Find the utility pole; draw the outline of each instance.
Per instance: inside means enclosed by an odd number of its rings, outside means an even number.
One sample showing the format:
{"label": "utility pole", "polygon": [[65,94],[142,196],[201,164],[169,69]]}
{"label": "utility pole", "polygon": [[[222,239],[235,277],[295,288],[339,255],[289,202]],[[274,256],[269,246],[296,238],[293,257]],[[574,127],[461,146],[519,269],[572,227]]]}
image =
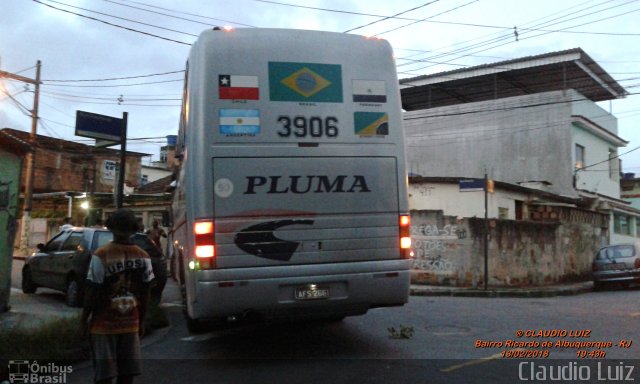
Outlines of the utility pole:
{"label": "utility pole", "polygon": [[484,290],[488,290],[488,247],[489,237],[488,214],[488,184],[489,184],[487,171],[485,169],[484,180],[484,221],[483,225],[484,239],[483,243],[484,249]]}
{"label": "utility pole", "polygon": [[119,175],[117,189],[116,207],[119,209],[123,207],[124,190],[124,186],[126,171],[125,173],[126,159],[126,142],[127,134],[128,116],[128,112],[123,112],[122,124],[121,129],[121,147],[120,151],[121,153],[120,160]]}
{"label": "utility pole", "polygon": [[29,141],[32,148],[31,152],[27,156],[25,184],[25,190],[23,208],[23,213],[21,225],[20,249],[22,253],[26,255],[28,247],[28,243],[30,228],[35,168],[35,161],[36,141],[38,117],[39,94],[40,86],[41,60],[38,60],[36,66],[36,80],[3,71],[0,71],[0,77],[4,77],[24,82],[35,85],[34,100],[33,108],[31,112],[32,121],[31,132]]}

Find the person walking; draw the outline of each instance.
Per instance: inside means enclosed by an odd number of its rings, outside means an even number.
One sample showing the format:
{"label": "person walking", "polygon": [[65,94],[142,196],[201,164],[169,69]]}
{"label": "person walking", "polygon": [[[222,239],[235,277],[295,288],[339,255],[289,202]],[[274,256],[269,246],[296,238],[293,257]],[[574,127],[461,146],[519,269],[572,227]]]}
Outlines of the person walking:
{"label": "person walking", "polygon": [[87,288],[81,319],[82,332],[89,334],[95,373],[95,383],[102,384],[112,383],[113,378],[117,378],[117,384],[133,384],[133,377],[142,374],[141,363],[140,338],[144,333],[144,319],[149,299],[150,284],[154,278],[150,256],[139,247],[134,245],[130,237],[137,229],[135,214],[127,209],[119,209],[107,219],[106,226],[113,234],[113,241],[95,251],[91,259],[87,276]]}
{"label": "person walking", "polygon": [[163,237],[167,238],[167,234],[166,233],[163,229],[159,227],[159,224],[157,220],[153,220],[152,224],[152,228],[148,230],[147,231],[146,233],[152,241],[158,248],[162,253],[161,237]]}

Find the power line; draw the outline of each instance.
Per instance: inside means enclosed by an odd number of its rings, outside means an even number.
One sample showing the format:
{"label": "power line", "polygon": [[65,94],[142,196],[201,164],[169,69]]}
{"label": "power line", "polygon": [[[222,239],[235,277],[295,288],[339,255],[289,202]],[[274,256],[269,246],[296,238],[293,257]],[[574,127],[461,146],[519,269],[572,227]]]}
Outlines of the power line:
{"label": "power line", "polygon": [[346,33],[372,25],[386,20],[395,18],[403,14],[425,7],[434,3],[438,2],[440,0],[436,0],[429,2],[416,7],[414,7],[405,11],[400,12],[393,15],[384,17],[379,20],[371,22],[367,24],[357,27],[346,30],[346,31],[343,32]]}
{"label": "power line", "polygon": [[53,9],[85,18],[105,24],[111,26],[119,28],[149,36],[157,38],[168,41],[190,46],[192,44],[181,41],[176,40],[146,32],[112,23],[110,22],[74,12],[56,7],[49,4],[44,3],[39,0],[31,0],[39,4],[44,5]]}
{"label": "power line", "polygon": [[[527,104],[525,105],[518,105],[519,101],[514,101],[512,105],[506,105],[494,108],[487,108],[465,111],[447,113],[435,114],[425,116],[407,117],[403,117],[403,121],[407,121],[423,119],[440,118],[446,117],[467,115],[472,114],[485,113],[489,114],[494,112],[524,109],[561,104],[587,101],[591,101],[583,96],[582,98],[577,98],[577,99],[553,101]],[[424,110],[419,110],[417,111],[409,111],[412,112],[426,111]],[[636,95],[640,93],[633,93],[630,95]]]}
{"label": "power line", "polygon": [[[492,44],[492,46],[471,52],[471,53],[456,57],[448,61],[450,61],[465,57],[477,53],[482,52],[501,46],[505,45],[512,42],[496,44],[499,42],[507,39],[511,39],[511,34],[498,38],[481,43],[475,44],[467,48],[456,50],[446,56],[448,56],[464,51],[473,49],[474,48],[478,48]],[[551,25],[562,23],[591,15],[597,13],[610,10],[636,1],[638,0],[633,0],[625,3],[579,16],[574,17],[569,19],[550,24]],[[612,16],[564,28],[565,29],[573,28],[588,24],[592,24],[601,21],[638,11],[639,9]],[[522,40],[540,36],[553,32],[546,32],[534,36],[530,36],[519,39]],[[419,71],[430,67],[434,65],[431,65],[419,68],[411,70],[413,71]],[[437,58],[439,56],[428,58],[429,59]],[[590,7],[582,10],[585,10],[594,7]],[[555,21],[557,18],[550,21]],[[577,12],[583,11],[581,10]]]}
{"label": "power line", "polygon": [[416,24],[420,22],[428,21],[428,20],[436,17],[453,11],[464,7],[472,4],[480,0],[473,0],[469,2],[448,10],[442,12],[432,16],[401,26],[379,33],[373,36],[378,36],[384,34],[395,31],[399,29],[407,27]]}
{"label": "power line", "polygon": [[591,167],[605,163],[607,163],[612,160],[640,149],[640,145],[626,152],[611,157],[606,160],[605,160],[592,164],[576,169],[576,172],[584,170]]}
{"label": "power line", "polygon": [[[220,21],[237,25],[249,27],[256,28],[255,26],[238,22],[221,19],[179,11],[161,7],[134,1],[129,1],[132,3],[142,5],[146,7],[158,9],[175,13],[198,17],[215,21]],[[204,25],[211,26],[211,24],[202,22],[195,20],[180,17],[167,14],[146,9],[124,4],[110,0],[102,0],[104,1],[118,5],[131,8],[140,10],[151,13],[157,14],[168,17],[182,20]]]}
{"label": "power line", "polygon": [[130,19],[125,18],[101,12],[75,6],[57,1],[53,0],[45,0],[53,3],[58,4],[88,12],[117,19],[155,28],[171,32],[188,35],[188,36],[197,37],[197,35],[168,28],[147,23]]}
{"label": "power line", "polygon": [[[436,55],[425,58],[425,60],[434,60],[443,57],[452,56],[459,53],[467,52],[470,50],[508,39],[512,39],[512,33],[509,27],[509,32],[505,35],[500,33],[496,33],[483,36],[483,37],[460,42],[453,45],[454,46],[460,45],[482,39],[491,36],[498,35],[500,36],[469,45],[467,45],[445,53],[440,53]],[[613,1],[614,0],[609,0],[602,3],[579,9],[578,11],[575,11],[568,15],[563,15],[547,21],[533,24],[532,28],[543,27],[553,21],[567,17],[573,14],[576,14],[587,10]],[[523,24],[523,26],[540,21],[552,16],[552,15],[536,19],[532,21]],[[556,13],[559,14],[577,7],[578,6],[570,7]],[[470,56],[477,52],[473,52],[466,55],[449,60],[450,61],[463,57]],[[419,70],[427,68],[429,66],[420,68],[413,70]],[[588,3],[593,1],[593,0],[586,2]]]}
{"label": "power line", "polygon": [[21,112],[27,116],[31,116],[31,111],[19,101],[13,95],[8,92],[3,88],[0,88],[0,89],[18,108]]}
{"label": "power line", "polygon": [[145,85],[156,84],[176,82],[182,82],[184,79],[177,79],[175,80],[168,80],[151,82],[135,83],[127,84],[105,85],[77,85],[55,84],[46,84],[49,86],[63,87],[86,88],[110,88],[125,87]]}
{"label": "power line", "polygon": [[41,81],[45,82],[97,82],[108,81],[121,80],[142,78],[165,75],[169,74],[182,73],[186,70],[177,70],[175,71],[171,71],[167,72],[142,75],[122,77],[109,78],[95,79],[83,79],[69,80],[47,79]]}

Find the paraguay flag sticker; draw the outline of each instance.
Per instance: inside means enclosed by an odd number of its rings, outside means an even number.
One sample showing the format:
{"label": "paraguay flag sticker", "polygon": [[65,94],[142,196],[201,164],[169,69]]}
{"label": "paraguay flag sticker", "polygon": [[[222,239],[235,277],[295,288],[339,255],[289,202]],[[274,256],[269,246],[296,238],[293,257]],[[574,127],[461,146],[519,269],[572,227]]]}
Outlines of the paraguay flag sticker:
{"label": "paraguay flag sticker", "polygon": [[225,135],[247,135],[252,136],[260,133],[260,112],[256,109],[219,109],[219,133]]}
{"label": "paraguay flag sticker", "polygon": [[361,136],[387,136],[389,133],[389,121],[388,114],[383,112],[355,112],[354,116],[355,134]]}

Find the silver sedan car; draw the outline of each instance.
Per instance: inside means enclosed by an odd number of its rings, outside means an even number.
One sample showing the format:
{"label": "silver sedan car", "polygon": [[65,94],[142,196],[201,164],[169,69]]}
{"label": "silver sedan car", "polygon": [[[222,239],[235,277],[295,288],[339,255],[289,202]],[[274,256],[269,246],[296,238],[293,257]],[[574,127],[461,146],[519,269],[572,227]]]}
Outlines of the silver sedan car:
{"label": "silver sedan car", "polygon": [[607,284],[612,283],[622,284],[626,288],[632,283],[636,283],[640,282],[640,241],[633,244],[627,244],[611,245],[601,248],[596,255],[592,264],[592,271],[594,284],[594,288],[600,289]]}

